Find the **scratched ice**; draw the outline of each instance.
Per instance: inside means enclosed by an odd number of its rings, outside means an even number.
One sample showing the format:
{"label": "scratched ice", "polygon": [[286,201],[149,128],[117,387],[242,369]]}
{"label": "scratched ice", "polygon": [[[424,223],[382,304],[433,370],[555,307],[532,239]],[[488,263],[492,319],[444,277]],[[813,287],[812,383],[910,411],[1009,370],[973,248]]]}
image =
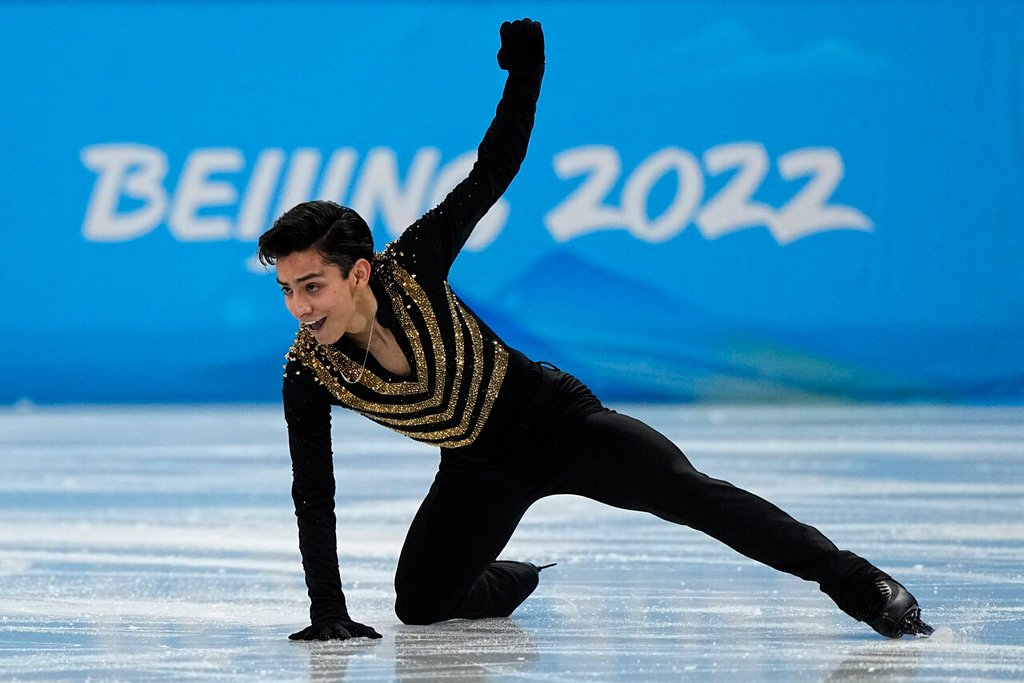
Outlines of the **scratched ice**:
{"label": "scratched ice", "polygon": [[290,472],[279,408],[259,407],[16,409],[0,410],[0,679],[21,680],[515,680],[777,680],[782,681],[1021,680],[1024,667],[1024,408],[890,407],[628,407],[677,441],[700,469],[754,490],[895,574],[917,594],[937,632],[930,640],[886,641],[842,614],[813,586],[754,564],[692,530],[566,496],[543,501],[531,509],[504,556],[559,565],[545,573],[537,593],[511,618],[406,628],[393,615],[392,575],[404,533],[436,466],[436,454],[344,412],[335,416],[342,570],[353,615],[384,632],[383,641],[301,644],[285,639],[307,616],[289,493]]}

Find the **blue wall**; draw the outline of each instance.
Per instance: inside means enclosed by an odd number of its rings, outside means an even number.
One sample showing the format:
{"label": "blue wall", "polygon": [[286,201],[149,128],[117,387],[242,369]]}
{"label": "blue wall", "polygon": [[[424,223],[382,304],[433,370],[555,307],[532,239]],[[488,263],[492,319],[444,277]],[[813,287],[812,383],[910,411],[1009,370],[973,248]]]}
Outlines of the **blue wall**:
{"label": "blue wall", "polygon": [[504,79],[494,60],[500,21],[527,14],[545,23],[549,62],[533,142],[520,176],[455,266],[452,285],[511,344],[578,374],[608,399],[735,400],[818,398],[1014,402],[1024,400],[1024,79],[1024,13],[1015,2],[813,2],[769,2],[0,2],[2,160],[3,314],[0,318],[0,402],[277,400],[281,364],[294,330],[270,274],[252,263],[255,239],[284,208],[315,195],[355,206],[370,221],[381,246],[460,179],[493,112]]}

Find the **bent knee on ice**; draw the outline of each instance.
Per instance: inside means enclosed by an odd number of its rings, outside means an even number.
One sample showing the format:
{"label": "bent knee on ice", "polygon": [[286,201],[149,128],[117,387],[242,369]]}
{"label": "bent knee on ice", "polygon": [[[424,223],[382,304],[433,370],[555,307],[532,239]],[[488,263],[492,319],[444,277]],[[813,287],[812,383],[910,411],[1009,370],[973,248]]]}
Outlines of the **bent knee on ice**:
{"label": "bent knee on ice", "polygon": [[439,607],[426,604],[425,601],[403,596],[400,593],[395,602],[395,614],[404,625],[428,625],[444,621],[449,618]]}

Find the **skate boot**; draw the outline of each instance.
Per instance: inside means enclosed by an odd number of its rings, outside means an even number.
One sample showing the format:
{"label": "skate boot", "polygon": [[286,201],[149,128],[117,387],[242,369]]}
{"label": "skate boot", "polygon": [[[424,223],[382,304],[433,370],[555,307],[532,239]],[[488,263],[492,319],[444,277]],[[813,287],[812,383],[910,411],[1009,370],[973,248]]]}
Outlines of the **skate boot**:
{"label": "skate boot", "polygon": [[495,581],[492,598],[500,596],[498,602],[504,603],[505,607],[498,611],[499,616],[509,616],[536,588],[539,582],[539,575],[542,570],[554,566],[554,564],[538,566],[528,562],[522,562],[499,560],[492,563],[485,574],[495,578],[501,577],[502,581]]}
{"label": "skate boot", "polygon": [[494,617],[508,617],[538,587],[540,571],[554,565],[539,566],[526,562],[499,560],[492,563],[474,583],[455,612],[445,618],[463,618],[474,619]]}
{"label": "skate boot", "polygon": [[863,593],[853,616],[869,625],[878,633],[889,638],[899,638],[905,635],[924,637],[931,635],[934,629],[921,620],[921,611],[916,599],[902,584],[883,574],[884,578],[877,578],[867,591]]}
{"label": "skate boot", "polygon": [[921,611],[916,599],[904,586],[863,558],[849,551],[836,551],[822,564],[817,573],[821,588],[837,605],[840,609],[853,618],[866,623],[878,633],[889,638],[901,638],[904,634],[925,637],[933,634],[933,629],[921,620]]}

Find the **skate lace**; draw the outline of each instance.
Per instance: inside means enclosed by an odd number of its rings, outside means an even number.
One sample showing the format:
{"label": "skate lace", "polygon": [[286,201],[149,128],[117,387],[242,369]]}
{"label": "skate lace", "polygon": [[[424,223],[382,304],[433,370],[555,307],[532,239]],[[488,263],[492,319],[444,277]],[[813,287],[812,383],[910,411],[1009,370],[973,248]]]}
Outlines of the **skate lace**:
{"label": "skate lace", "polygon": [[893,592],[892,588],[886,580],[880,578],[873,582],[873,590],[862,596],[862,600],[858,600],[854,610],[856,618],[862,621],[869,621],[878,617],[881,613],[884,607],[891,597]]}

